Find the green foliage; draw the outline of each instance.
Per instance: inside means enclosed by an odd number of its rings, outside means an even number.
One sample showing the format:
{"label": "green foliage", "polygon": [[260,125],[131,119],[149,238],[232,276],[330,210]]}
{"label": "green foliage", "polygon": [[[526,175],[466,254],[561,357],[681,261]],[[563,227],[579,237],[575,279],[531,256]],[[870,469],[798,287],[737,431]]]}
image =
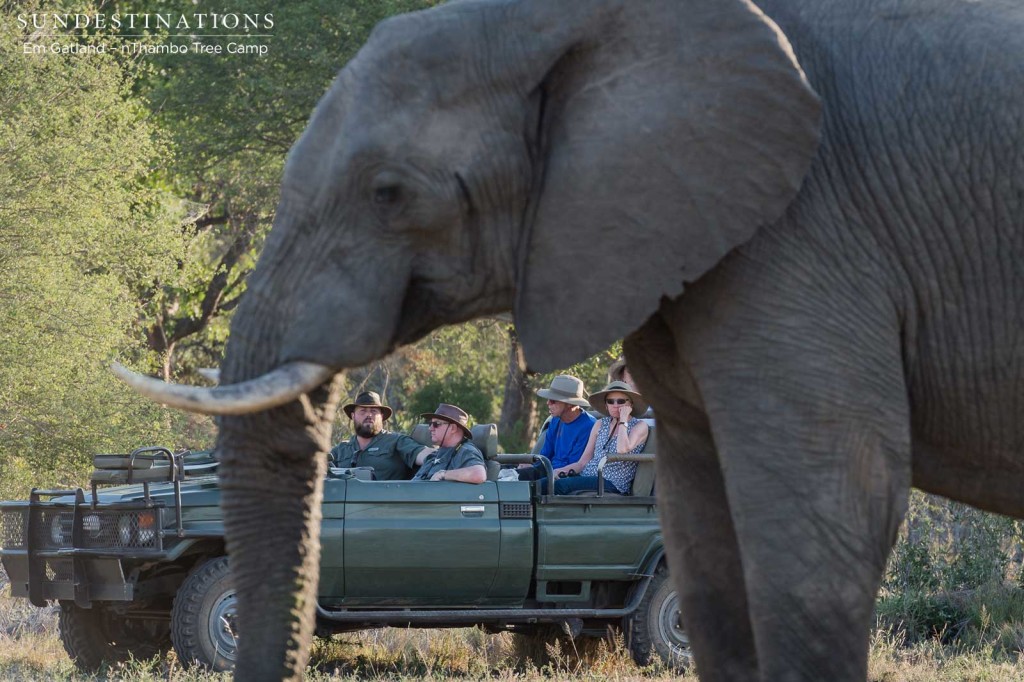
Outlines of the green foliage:
{"label": "green foliage", "polygon": [[[273,219],[286,154],[301,133],[315,105],[342,66],[355,54],[377,22],[392,14],[437,4],[428,0],[297,0],[286,5],[270,0],[238,0],[230,6],[231,13],[274,15],[270,36],[239,40],[268,46],[266,56],[194,53],[146,56],[139,65],[145,71],[136,88],[170,138],[173,152],[159,178],[166,186],[189,202],[191,225],[184,230],[191,243],[181,268],[158,281],[145,295],[150,347],[164,355],[167,376],[220,363],[230,318]],[[116,0],[107,8],[112,12],[168,12],[164,0]],[[156,30],[141,42],[190,44],[192,39],[176,38]],[[201,42],[225,47],[229,40],[204,37]],[[183,3],[173,8],[181,12],[191,5]],[[197,11],[220,11],[210,5]]]}
{"label": "green foliage", "polygon": [[488,387],[466,376],[456,376],[448,380],[440,379],[431,379],[412,395],[407,410],[414,415],[433,412],[440,403],[454,404],[460,407],[470,415],[472,424],[489,422],[491,417],[480,418],[476,415],[488,415],[493,411],[494,394]]}
{"label": "green foliage", "polygon": [[973,589],[989,583],[1012,579],[1020,575],[1021,523],[1005,517],[984,512],[959,503],[913,491],[905,525],[892,555],[883,584],[883,590],[889,593],[949,591]]}
{"label": "green foliage", "polygon": [[954,642],[968,646],[997,645],[1005,648],[1024,627],[1024,595],[1019,586],[1022,559],[1021,522],[974,509],[961,504],[912,490],[907,518],[890,560],[877,609],[878,620],[881,628],[900,632],[908,645],[934,638],[946,644]]}
{"label": "green foliage", "polygon": [[132,350],[129,332],[138,312],[132,292],[141,280],[169,271],[180,248],[173,205],[165,194],[151,188],[144,179],[165,152],[159,133],[148,122],[145,108],[129,98],[132,74],[111,55],[23,54],[19,46],[28,41],[6,10],[0,18],[0,220],[0,436],[0,468],[16,466],[15,459],[37,466],[81,469],[90,451],[128,448],[142,433],[162,440],[170,435],[171,416],[130,396],[105,367],[111,357]]}

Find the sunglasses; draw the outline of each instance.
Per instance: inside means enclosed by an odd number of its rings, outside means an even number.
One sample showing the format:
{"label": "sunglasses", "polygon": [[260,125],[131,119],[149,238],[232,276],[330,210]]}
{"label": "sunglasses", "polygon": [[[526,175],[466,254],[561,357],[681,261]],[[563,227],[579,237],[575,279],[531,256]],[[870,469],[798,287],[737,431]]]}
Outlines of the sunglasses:
{"label": "sunglasses", "polygon": [[605,399],[605,403],[609,405],[620,405],[625,404],[631,401],[628,399],[623,399],[619,398],[617,399]]}
{"label": "sunglasses", "polygon": [[436,421],[432,421],[428,423],[428,428],[440,428],[448,425],[448,422]]}

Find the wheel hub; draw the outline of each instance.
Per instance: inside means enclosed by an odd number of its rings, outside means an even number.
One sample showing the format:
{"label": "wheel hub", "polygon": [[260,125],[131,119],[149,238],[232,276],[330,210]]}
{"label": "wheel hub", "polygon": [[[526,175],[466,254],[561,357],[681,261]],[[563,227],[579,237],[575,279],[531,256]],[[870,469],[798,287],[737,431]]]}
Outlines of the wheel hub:
{"label": "wheel hub", "polygon": [[211,611],[209,623],[209,631],[210,639],[216,647],[219,654],[228,660],[235,661],[237,654],[237,601],[236,594],[232,591],[221,596],[217,601]]}
{"label": "wheel hub", "polygon": [[682,661],[691,661],[692,655],[688,637],[680,622],[680,607],[678,594],[674,591],[662,604],[658,614],[658,625],[672,651],[672,655]]}

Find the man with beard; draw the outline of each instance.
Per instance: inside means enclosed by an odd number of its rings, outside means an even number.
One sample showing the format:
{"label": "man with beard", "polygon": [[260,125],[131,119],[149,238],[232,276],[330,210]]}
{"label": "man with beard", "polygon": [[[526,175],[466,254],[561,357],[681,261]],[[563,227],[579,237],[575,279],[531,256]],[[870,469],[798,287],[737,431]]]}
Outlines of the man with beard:
{"label": "man with beard", "polygon": [[344,406],[343,410],[353,423],[354,434],[349,440],[340,442],[330,452],[331,466],[345,468],[372,467],[377,480],[408,480],[416,469],[436,448],[424,446],[408,436],[384,430],[384,424],[393,414],[392,409],[382,404],[379,394],[371,390],[359,394],[353,403]]}

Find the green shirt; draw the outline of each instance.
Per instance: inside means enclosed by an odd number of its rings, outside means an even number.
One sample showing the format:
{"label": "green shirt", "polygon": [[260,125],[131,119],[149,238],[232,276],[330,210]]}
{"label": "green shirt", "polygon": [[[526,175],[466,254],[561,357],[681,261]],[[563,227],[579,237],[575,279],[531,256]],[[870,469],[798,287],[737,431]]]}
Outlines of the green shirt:
{"label": "green shirt", "polygon": [[456,447],[444,447],[439,449],[433,454],[427,457],[422,466],[412,480],[424,480],[429,481],[434,474],[441,470],[451,470],[464,468],[474,465],[485,466],[484,457],[477,447],[467,440]]}
{"label": "green shirt", "polygon": [[373,438],[364,450],[359,450],[357,438],[354,434],[348,441],[342,441],[329,452],[332,466],[346,468],[372,466],[377,480],[407,480],[412,476],[416,466],[416,456],[425,446],[406,435],[387,431],[382,431]]}

